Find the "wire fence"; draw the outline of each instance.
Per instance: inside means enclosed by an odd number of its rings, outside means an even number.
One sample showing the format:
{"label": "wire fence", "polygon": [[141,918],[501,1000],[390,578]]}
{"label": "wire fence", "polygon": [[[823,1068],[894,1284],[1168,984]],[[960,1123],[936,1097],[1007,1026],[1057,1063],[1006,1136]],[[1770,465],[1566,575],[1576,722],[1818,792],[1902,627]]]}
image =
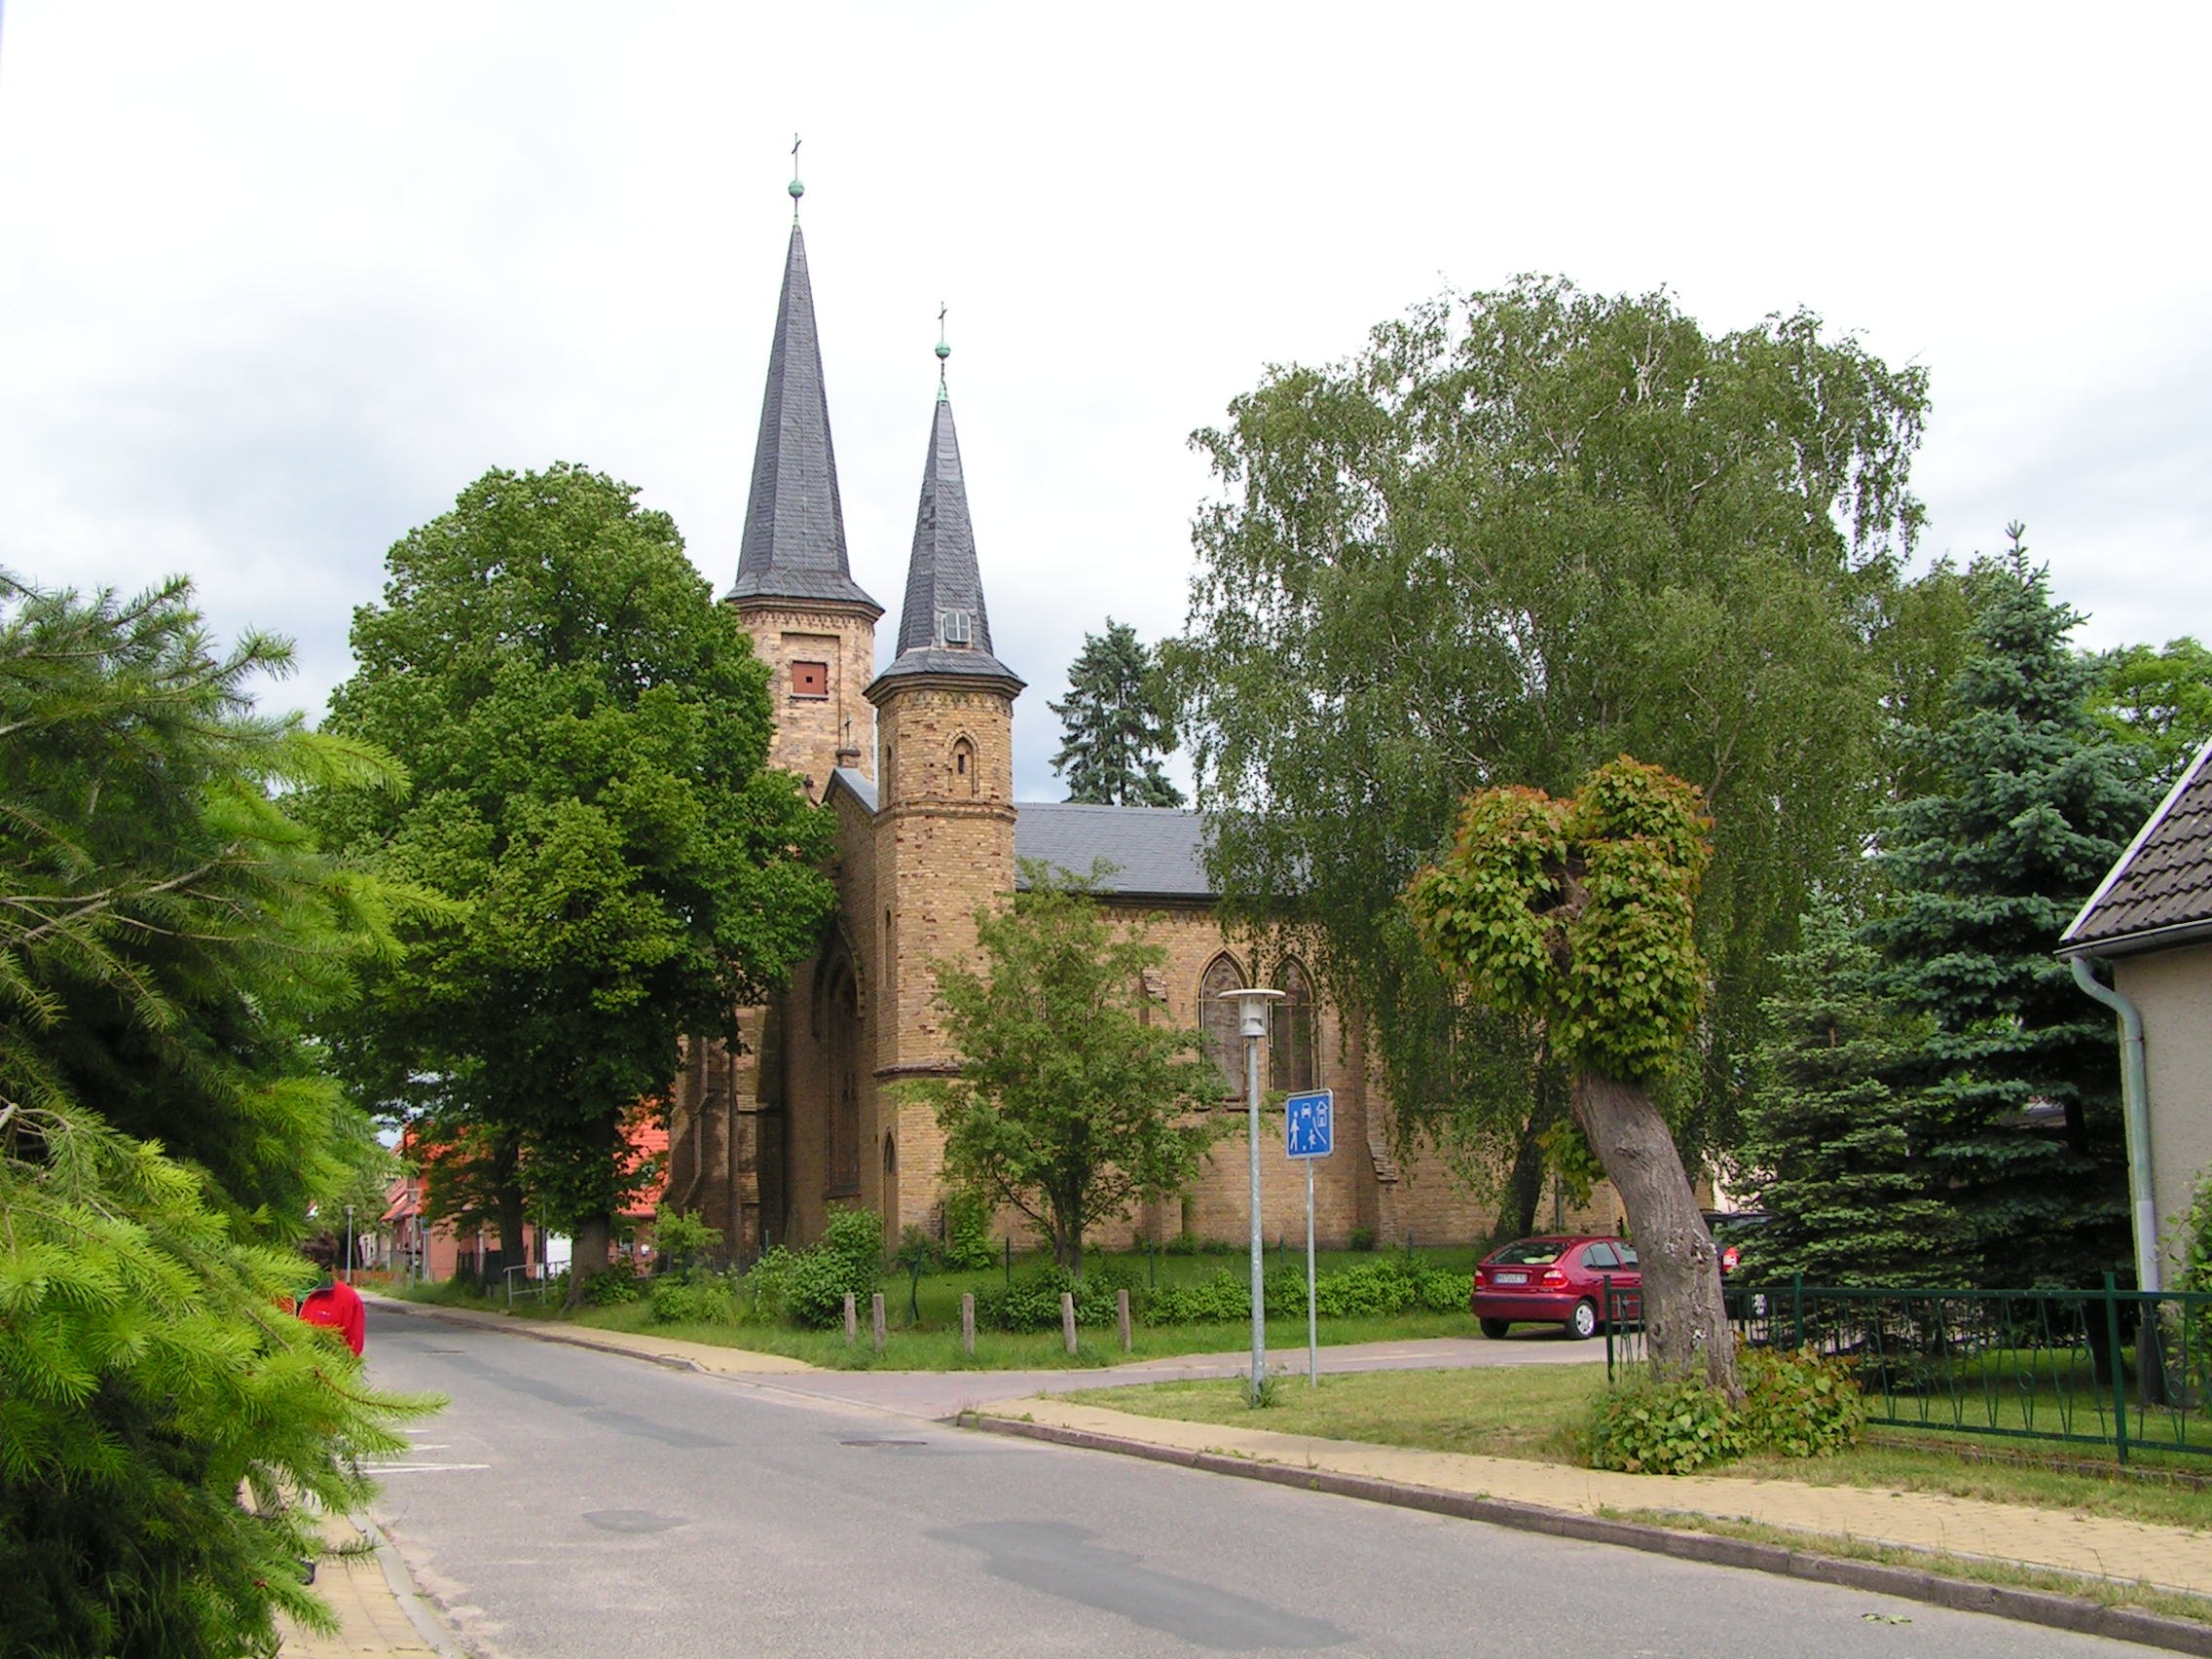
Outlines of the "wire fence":
{"label": "wire fence", "polygon": [[[2096,1445],[2113,1449],[2123,1463],[2138,1451],[2212,1456],[2212,1294],[2120,1290],[2109,1276],[2103,1289],[2086,1291],[1815,1287],[1798,1280],[1758,1286],[1729,1285],[1725,1292],[1731,1325],[1748,1345],[1802,1347],[1850,1360],[1868,1405],[1868,1421],[1906,1428]],[[1608,1378],[1615,1378],[1648,1359],[1639,1291],[1606,1284]]]}

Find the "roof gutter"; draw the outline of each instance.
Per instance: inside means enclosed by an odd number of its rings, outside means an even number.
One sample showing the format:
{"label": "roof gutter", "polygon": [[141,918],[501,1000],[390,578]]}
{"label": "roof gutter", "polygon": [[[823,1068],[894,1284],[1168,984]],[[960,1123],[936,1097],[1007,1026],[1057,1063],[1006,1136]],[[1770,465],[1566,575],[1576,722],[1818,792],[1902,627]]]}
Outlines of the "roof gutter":
{"label": "roof gutter", "polygon": [[2130,999],[2095,979],[2086,954],[2077,953],[2068,958],[2073,977],[2085,994],[2117,1012],[2121,1027],[2121,1076],[2123,1112],[2133,1215],[2133,1235],[2138,1289],[2151,1293],[2162,1289],[2156,1197],[2153,1185],[2144,1030],[2140,1013]]}

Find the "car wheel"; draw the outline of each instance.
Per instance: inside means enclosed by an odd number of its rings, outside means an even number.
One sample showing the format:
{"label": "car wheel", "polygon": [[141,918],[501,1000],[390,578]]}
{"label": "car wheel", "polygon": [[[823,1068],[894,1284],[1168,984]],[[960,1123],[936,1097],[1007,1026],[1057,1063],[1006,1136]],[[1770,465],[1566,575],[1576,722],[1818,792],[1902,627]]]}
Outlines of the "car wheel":
{"label": "car wheel", "polygon": [[1576,1340],[1587,1339],[1594,1336],[1599,1326],[1599,1316],[1595,1304],[1587,1299],[1576,1303],[1566,1324],[1566,1330],[1568,1337]]}
{"label": "car wheel", "polygon": [[1485,1338],[1494,1340],[1503,1339],[1507,1334],[1510,1322],[1504,1319],[1485,1317],[1478,1320],[1480,1330]]}

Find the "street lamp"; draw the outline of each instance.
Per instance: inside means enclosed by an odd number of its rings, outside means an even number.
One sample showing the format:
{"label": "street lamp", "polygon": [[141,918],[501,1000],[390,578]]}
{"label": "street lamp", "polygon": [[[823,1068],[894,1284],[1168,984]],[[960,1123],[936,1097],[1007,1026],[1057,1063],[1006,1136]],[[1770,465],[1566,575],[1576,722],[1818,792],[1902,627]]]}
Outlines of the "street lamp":
{"label": "street lamp", "polygon": [[1269,1028],[1269,1005],[1286,995],[1283,991],[1262,988],[1243,988],[1221,992],[1222,999],[1238,1004],[1239,1026],[1246,1052],[1250,1231],[1251,1367],[1247,1398],[1253,1406],[1259,1403],[1266,1379],[1263,1243],[1260,1147],[1260,1048]]}
{"label": "street lamp", "polygon": [[350,1202],[345,1205],[347,1221],[346,1265],[346,1282],[350,1285],[353,1279],[354,1252],[354,1238],[353,1220],[355,1205]]}

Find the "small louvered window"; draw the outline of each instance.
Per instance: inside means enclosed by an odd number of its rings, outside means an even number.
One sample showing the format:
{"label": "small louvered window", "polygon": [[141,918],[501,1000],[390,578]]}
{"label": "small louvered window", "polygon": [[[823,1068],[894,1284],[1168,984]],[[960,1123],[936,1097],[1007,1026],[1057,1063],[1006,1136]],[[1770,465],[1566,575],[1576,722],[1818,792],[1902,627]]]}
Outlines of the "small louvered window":
{"label": "small louvered window", "polygon": [[974,644],[974,612],[966,609],[948,609],[940,613],[942,642],[947,645],[967,646]]}

